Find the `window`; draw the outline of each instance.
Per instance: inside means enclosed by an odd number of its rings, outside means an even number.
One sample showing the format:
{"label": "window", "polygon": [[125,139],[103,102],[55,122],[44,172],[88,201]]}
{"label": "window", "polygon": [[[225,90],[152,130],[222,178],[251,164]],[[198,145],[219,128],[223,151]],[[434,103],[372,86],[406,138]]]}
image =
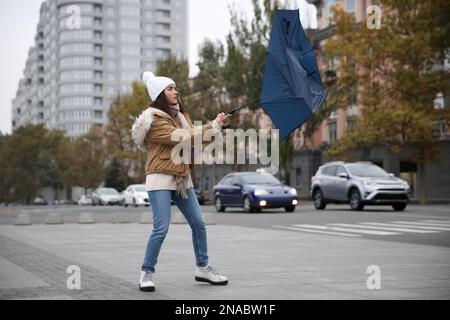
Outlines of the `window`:
{"label": "window", "polygon": [[337,166],[337,169],[335,175],[338,176],[342,173],[347,174],[346,170],[341,166]]}
{"label": "window", "polygon": [[322,174],[332,176],[334,176],[337,168],[337,166],[333,165],[332,166],[328,166],[322,169]]}
{"label": "window", "polygon": [[355,126],[356,122],[354,119],[348,119],[346,124],[347,126],[347,130],[351,131]]}
{"label": "window", "polygon": [[337,123],[335,122],[333,122],[328,124],[329,136],[329,143],[333,143],[337,138]]}
{"label": "window", "polygon": [[97,80],[101,80],[102,78],[102,71],[94,71],[94,79]]}
{"label": "window", "polygon": [[102,38],[102,31],[94,31],[94,39],[97,40],[101,40]]}
{"label": "window", "polygon": [[101,93],[103,91],[103,87],[102,84],[94,84],[94,92],[97,93]]}
{"label": "window", "polygon": [[94,17],[93,23],[94,21],[94,26],[99,27],[101,27],[102,23],[102,18]]}
{"label": "window", "polygon": [[103,111],[99,110],[95,110],[94,113],[94,117],[97,118],[102,118],[103,114]]}
{"label": "window", "polygon": [[347,13],[351,13],[351,14],[355,15],[356,11],[356,1],[354,0],[345,0],[345,10]]}
{"label": "window", "polygon": [[327,12],[327,17],[330,18],[332,17],[332,12],[331,8],[336,4],[336,0],[327,0],[326,8]]}
{"label": "window", "polygon": [[102,45],[100,44],[94,44],[94,52],[97,53],[101,53],[102,51]]}
{"label": "window", "polygon": [[94,105],[97,106],[101,106],[102,104],[102,98],[98,97],[95,97],[94,100]]}
{"label": "window", "polygon": [[93,11],[96,13],[101,13],[102,11],[102,5],[100,4],[94,4]]}
{"label": "window", "polygon": [[99,66],[100,66],[104,63],[103,62],[102,58],[98,57],[95,57],[94,60],[94,65]]}

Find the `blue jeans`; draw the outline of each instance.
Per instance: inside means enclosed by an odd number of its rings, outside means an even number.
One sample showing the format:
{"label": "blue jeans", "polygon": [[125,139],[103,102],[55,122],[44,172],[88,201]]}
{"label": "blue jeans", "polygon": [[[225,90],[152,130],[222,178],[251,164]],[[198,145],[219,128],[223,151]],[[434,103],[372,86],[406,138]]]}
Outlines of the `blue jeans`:
{"label": "blue jeans", "polygon": [[148,192],[149,197],[152,208],[153,218],[153,230],[148,242],[142,267],[142,271],[150,271],[155,272],[155,268],[161,247],[169,229],[171,213],[171,198],[175,203],[182,213],[191,227],[192,233],[192,239],[196,262],[196,266],[203,267],[208,264],[207,243],[206,229],[197,197],[192,187],[187,189],[188,199],[184,199],[173,190],[157,190]]}

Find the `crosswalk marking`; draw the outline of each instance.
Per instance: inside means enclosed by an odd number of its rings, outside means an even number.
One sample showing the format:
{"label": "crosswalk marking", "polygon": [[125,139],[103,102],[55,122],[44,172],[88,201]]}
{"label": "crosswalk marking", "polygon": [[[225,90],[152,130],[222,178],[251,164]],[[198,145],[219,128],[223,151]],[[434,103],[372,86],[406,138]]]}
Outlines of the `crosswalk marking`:
{"label": "crosswalk marking", "polygon": [[[439,227],[423,226],[422,224],[418,223],[407,223],[395,222],[397,226],[401,227],[405,227],[418,229],[433,230],[446,231],[450,231],[450,228]],[[391,226],[394,224],[378,223],[373,222],[369,222],[367,223],[362,223],[360,224],[366,225],[385,226]]]}
{"label": "crosswalk marking", "polygon": [[396,222],[401,223],[416,224],[425,226],[438,227],[443,227],[450,228],[450,224],[435,223],[425,222],[419,222],[401,221],[393,221]]}
{"label": "crosswalk marking", "polygon": [[345,227],[362,228],[366,228],[380,230],[384,230],[401,232],[410,233],[438,233],[439,231],[424,230],[414,229],[402,228],[395,226],[397,225],[392,225],[393,227],[370,226],[366,225],[344,224],[346,223],[331,223],[330,225],[336,226],[339,227]]}
{"label": "crosswalk marking", "polygon": [[430,228],[435,228],[444,231],[450,231],[450,226],[440,225],[433,225],[420,222],[401,221],[394,221],[394,223],[396,223],[400,225],[410,225],[411,227]]}
{"label": "crosswalk marking", "polygon": [[294,226],[296,227],[307,228],[323,230],[328,231],[338,231],[356,233],[374,235],[397,235],[400,233],[383,231],[369,230],[357,230],[350,228],[335,227],[329,226],[316,225],[304,224],[295,224]]}
{"label": "crosswalk marking", "polygon": [[[440,233],[443,231],[450,231],[450,226],[431,220],[421,220],[417,221],[389,221],[385,223],[377,222],[360,222],[352,224],[350,223],[328,223],[323,225],[307,224],[295,224],[288,226],[273,225],[272,227],[275,228],[303,232],[330,235],[352,237],[360,237],[364,235],[382,236],[401,235],[407,233],[427,234],[436,233]],[[445,220],[445,223],[450,222],[450,220]]]}
{"label": "crosswalk marking", "polygon": [[313,233],[325,234],[332,235],[342,236],[353,237],[361,237],[361,236],[356,234],[352,234],[340,232],[326,231],[314,230],[301,228],[295,227],[279,226],[275,225],[271,227],[282,229],[286,229],[289,230],[306,232]]}
{"label": "crosswalk marking", "polygon": [[450,226],[450,220],[420,220],[424,222],[438,223],[442,224],[446,224]]}

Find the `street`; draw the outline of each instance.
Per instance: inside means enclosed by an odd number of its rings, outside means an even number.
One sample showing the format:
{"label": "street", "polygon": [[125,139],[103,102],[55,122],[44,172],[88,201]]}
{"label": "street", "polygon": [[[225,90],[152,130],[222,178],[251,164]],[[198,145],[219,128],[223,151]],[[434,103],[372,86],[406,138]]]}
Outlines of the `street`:
{"label": "street", "polygon": [[[181,299],[198,300],[211,299],[240,299],[244,300],[265,299],[281,300],[306,299],[330,300],[339,299],[448,299],[450,295],[450,207],[446,205],[410,205],[405,212],[394,212],[388,207],[369,207],[361,212],[351,212],[346,205],[329,207],[323,211],[316,211],[310,203],[302,202],[293,213],[286,213],[281,209],[268,210],[261,213],[244,214],[240,209],[227,209],[222,213],[216,213],[213,206],[202,206],[203,214],[214,217],[215,223],[207,223],[208,244],[211,263],[229,277],[230,283],[224,287],[210,286],[193,281],[194,266],[190,228],[186,224],[172,223],[159,260],[156,275],[157,292],[145,293],[137,290],[137,280],[146,244],[152,225],[139,223],[143,213],[149,213],[150,208],[118,207],[43,206],[0,208],[0,299],[7,299]],[[14,226],[17,213],[29,213],[34,223],[30,226]],[[97,224],[77,224],[78,218],[82,212],[92,212]],[[48,213],[59,213],[63,218],[64,224],[50,225],[45,223]],[[115,213],[128,213],[130,223],[111,223]],[[69,286],[72,270],[78,270],[80,285],[78,289]]]}
{"label": "street", "polygon": [[[228,208],[222,213],[217,213],[213,205],[201,205],[203,213],[212,213],[219,225],[231,225],[255,228],[283,230],[287,232],[301,232],[319,234],[326,236],[336,236],[356,238],[362,237],[375,240],[399,242],[437,246],[450,247],[450,205],[422,205],[410,204],[404,212],[394,212],[390,206],[368,206],[362,211],[351,211],[348,205],[328,205],[325,210],[316,210],[310,202],[301,202],[293,213],[287,213],[282,209],[266,209],[259,213],[244,213],[241,208]],[[85,212],[91,212],[98,223],[110,223],[113,215],[117,213],[128,213],[131,222],[138,223],[143,213],[151,212],[151,208],[144,207],[94,206],[74,206],[33,206],[6,208],[0,208],[0,224],[14,224],[18,213],[29,213],[34,224],[44,224],[49,213],[58,213],[62,216],[65,223],[77,223],[80,213]],[[176,206],[172,205],[172,211],[179,211]]]}

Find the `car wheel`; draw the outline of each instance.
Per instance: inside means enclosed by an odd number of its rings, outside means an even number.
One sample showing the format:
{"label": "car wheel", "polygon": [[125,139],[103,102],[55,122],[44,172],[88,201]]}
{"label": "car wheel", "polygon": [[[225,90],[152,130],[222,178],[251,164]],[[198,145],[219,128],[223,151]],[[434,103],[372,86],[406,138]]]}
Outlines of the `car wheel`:
{"label": "car wheel", "polygon": [[393,204],[392,206],[395,212],[396,211],[404,211],[407,205],[406,203],[400,203],[396,204]]}
{"label": "car wheel", "polygon": [[356,189],[355,188],[350,191],[350,206],[352,210],[356,210],[360,211],[363,210],[364,206],[361,197],[360,192]]}
{"label": "car wheel", "polygon": [[217,212],[223,212],[225,211],[225,207],[222,204],[221,200],[219,196],[218,195],[215,199],[215,207]]}
{"label": "car wheel", "polygon": [[293,212],[295,210],[295,206],[286,206],[285,209],[286,212]]}
{"label": "car wheel", "polygon": [[320,189],[316,189],[313,194],[313,202],[315,209],[320,210],[321,210],[325,209],[326,205],[326,203],[323,197],[322,191]]}
{"label": "car wheel", "polygon": [[249,198],[246,196],[244,196],[243,200],[243,204],[244,212],[249,213],[254,212],[254,210],[251,205]]}

